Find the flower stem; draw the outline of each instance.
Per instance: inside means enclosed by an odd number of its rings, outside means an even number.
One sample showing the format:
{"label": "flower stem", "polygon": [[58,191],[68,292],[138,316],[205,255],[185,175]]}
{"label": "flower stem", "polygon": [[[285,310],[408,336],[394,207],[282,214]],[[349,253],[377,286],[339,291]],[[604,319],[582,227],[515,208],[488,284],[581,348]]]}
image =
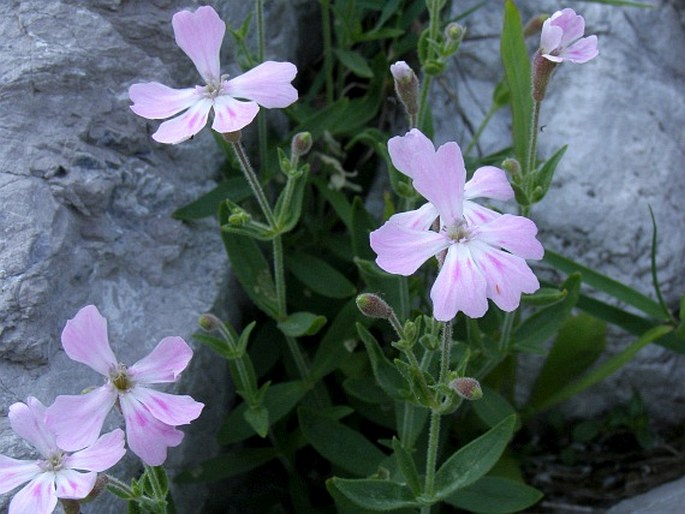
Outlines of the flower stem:
{"label": "flower stem", "polygon": [[267,199],[263,189],[254,170],[251,165],[246,153],[240,142],[233,142],[231,143],[244,175],[260,207],[267,222],[272,229],[276,229],[276,221],[272,210]]}
{"label": "flower stem", "polygon": [[286,294],[284,262],[282,239],[282,235],[276,235],[273,239],[273,254],[274,276],[279,320],[283,320],[287,317]]}
{"label": "flower stem", "polygon": [[425,131],[426,129],[425,125],[426,121],[426,109],[428,93],[433,78],[429,75],[425,75],[422,83],[418,115],[417,116],[418,119],[417,126],[420,130]]}
{"label": "flower stem", "polygon": [[477,144],[483,131],[487,125],[490,121],[497,109],[493,103],[490,107],[484,118],[474,134],[473,138],[466,148],[463,154],[465,155],[469,155],[474,146]]}
{"label": "flower stem", "polygon": [[[539,118],[541,103],[540,101],[534,101],[534,107],[531,127],[531,131],[529,139],[528,160],[523,171],[525,180],[529,180],[528,178],[533,172],[535,168],[537,147],[537,141]],[[526,191],[526,193],[530,193],[530,191]]]}

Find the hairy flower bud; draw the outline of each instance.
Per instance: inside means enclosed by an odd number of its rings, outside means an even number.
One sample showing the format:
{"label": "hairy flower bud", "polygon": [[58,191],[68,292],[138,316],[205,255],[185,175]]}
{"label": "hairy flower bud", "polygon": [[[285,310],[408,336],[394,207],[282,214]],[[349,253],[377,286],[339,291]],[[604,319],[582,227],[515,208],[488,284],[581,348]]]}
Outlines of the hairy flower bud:
{"label": "hairy flower bud", "polygon": [[552,73],[556,67],[557,63],[549,60],[543,56],[539,49],[535,54],[533,58],[532,96],[535,101],[540,103],[544,99],[547,87]]}
{"label": "hairy flower bud", "polygon": [[291,154],[293,157],[297,156],[298,158],[307,154],[310,150],[313,142],[311,132],[299,132],[292,138],[291,145]]}
{"label": "hairy flower bud", "polygon": [[212,331],[219,328],[222,324],[221,320],[213,314],[209,313],[204,313],[199,317],[198,322],[199,326],[204,330],[208,332]]}
{"label": "hairy flower bud", "polygon": [[380,296],[369,293],[363,293],[357,296],[356,301],[357,306],[362,313],[367,317],[384,319],[389,320],[393,316],[394,312],[392,308]]}
{"label": "hairy flower bud", "polygon": [[478,400],[482,398],[483,394],[480,384],[476,379],[468,377],[460,377],[450,382],[449,387],[457,393],[461,397],[467,400]]}
{"label": "hairy flower bud", "polygon": [[513,177],[520,177],[521,173],[521,166],[518,160],[514,158],[506,158],[502,163],[502,168]]}
{"label": "hairy flower bud", "polygon": [[390,70],[393,77],[396,93],[405,108],[407,114],[411,117],[415,116],[418,112],[419,108],[419,84],[418,79],[414,71],[403,61],[399,61],[390,66]]}
{"label": "hairy flower bud", "polygon": [[536,34],[541,32],[544,21],[550,16],[544,14],[540,14],[535,16],[528,21],[524,28],[524,37],[528,37]]}
{"label": "hairy flower bud", "polygon": [[466,31],[464,27],[458,23],[453,22],[448,24],[445,28],[444,33],[446,38],[453,41],[461,41]]}

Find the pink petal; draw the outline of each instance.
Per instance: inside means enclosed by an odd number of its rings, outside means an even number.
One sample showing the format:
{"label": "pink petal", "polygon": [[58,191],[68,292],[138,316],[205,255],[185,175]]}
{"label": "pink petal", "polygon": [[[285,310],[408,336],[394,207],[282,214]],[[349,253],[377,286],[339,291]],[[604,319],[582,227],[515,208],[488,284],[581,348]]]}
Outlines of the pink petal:
{"label": "pink petal", "polygon": [[393,222],[406,228],[415,230],[424,231],[428,230],[433,225],[439,214],[436,208],[429,202],[427,202],[418,209],[395,214],[392,216]]}
{"label": "pink petal", "polygon": [[239,101],[227,95],[221,95],[214,99],[214,120],[212,125],[212,129],[220,133],[235,132],[243,128],[253,121],[259,111],[259,107],[257,103],[248,101]]}
{"label": "pink petal", "polygon": [[172,25],[174,30],[176,43],[189,57],[207,84],[219,82],[220,76],[220,50],[226,28],[225,24],[211,6],[199,7],[195,12],[181,11],[175,14],[172,19]]}
{"label": "pink petal", "polygon": [[43,472],[35,461],[26,461],[14,459],[0,454],[0,494],[4,494],[25,483],[31,480]]}
{"label": "pink petal", "polygon": [[532,293],[539,289],[539,282],[525,261],[521,258],[496,249],[480,242],[472,242],[469,246],[478,266],[487,281],[487,297],[492,299],[499,308],[508,312],[515,310],[519,305],[522,293]]}
{"label": "pink petal", "polygon": [[440,213],[441,221],[444,225],[450,225],[462,218],[463,198],[466,173],[460,147],[452,141],[441,146],[434,155],[425,154],[415,160],[414,164],[415,168],[414,185],[417,191],[434,205]]}
{"label": "pink petal", "polygon": [[180,337],[174,336],[164,338],[147,356],[137,362],[128,369],[129,373],[137,382],[145,384],[158,383],[175,382],[188,364],[193,354],[192,350],[186,342]]}
{"label": "pink petal", "polygon": [[432,142],[421,132],[417,129],[413,129],[403,136],[398,136],[391,138],[388,142],[388,149],[393,165],[402,173],[411,178],[415,177],[414,164],[414,159],[422,159],[426,156],[430,156],[435,154],[435,148]]}
{"label": "pink petal", "polygon": [[595,57],[599,54],[598,49],[598,41],[597,36],[593,35],[579,40],[564,51],[561,55],[566,59],[573,63],[580,64],[587,62]]}
{"label": "pink petal", "polygon": [[450,245],[450,239],[444,235],[435,232],[410,229],[396,222],[394,215],[384,225],[370,234],[370,244],[377,256],[376,262],[385,272],[407,276],[413,274],[425,261]]}
{"label": "pink petal", "polygon": [[68,320],[61,336],[62,345],[70,359],[85,364],[106,377],[111,369],[117,365],[117,360],[110,347],[108,340],[106,319],[101,315],[96,307],[91,304],[79,310],[73,319]]}
{"label": "pink petal", "polygon": [[492,221],[492,220],[501,216],[501,214],[488,208],[484,207],[477,203],[466,199],[463,206],[463,215],[469,225],[478,225]]}
{"label": "pink petal", "polygon": [[553,25],[550,18],[543,23],[541,34],[540,49],[543,55],[548,58],[548,54],[553,51],[559,49],[563,35],[563,29]]}
{"label": "pink petal", "polygon": [[153,139],[160,143],[169,144],[176,144],[184,141],[196,134],[206,125],[209,112],[212,106],[213,101],[207,98],[202,98],[195,103],[184,113],[176,117],[162,123],[156,132],[152,135]]}
{"label": "pink petal", "polygon": [[563,32],[562,38],[559,45],[563,48],[567,47],[569,44],[582,37],[585,29],[585,22],[583,17],[576,14],[574,10],[569,8],[566,8],[553,14],[550,19],[552,25],[561,28]]}
{"label": "pink petal", "polygon": [[55,473],[56,494],[58,498],[75,499],[81,499],[86,497],[92,490],[95,484],[97,477],[97,472],[91,472],[83,473],[69,469],[63,469]]}
{"label": "pink petal", "polygon": [[487,285],[486,280],[481,273],[466,244],[452,244],[448,250],[443,265],[430,292],[433,305],[434,317],[440,321],[451,321],[460,310],[472,318],[482,317],[488,309],[488,304],[486,295]]}
{"label": "pink petal", "polygon": [[57,505],[57,497],[55,491],[53,476],[49,473],[42,473],[23,488],[13,497],[8,510],[8,514],[51,514]]}
{"label": "pink petal", "polygon": [[467,199],[480,198],[485,198],[497,200],[508,200],[514,198],[514,192],[503,170],[492,166],[484,166],[476,170],[472,178],[465,184],[464,191],[464,196]]}
{"label": "pink petal", "polygon": [[241,98],[253,101],[266,108],[285,108],[298,100],[298,92],[291,84],[297,73],[297,69],[295,65],[289,62],[267,61],[230,80],[225,85],[222,92],[236,98]]}
{"label": "pink petal", "polygon": [[99,472],[105,471],[115,465],[125,455],[124,440],[124,432],[120,429],[116,429],[101,436],[91,445],[84,449],[67,456],[63,462],[65,468]]}
{"label": "pink petal", "polygon": [[151,466],[161,465],[166,459],[168,447],[174,447],[179,445],[184,437],[184,433],[171,426],[157,420],[143,405],[130,395],[126,395],[121,398],[121,408],[126,421],[126,429],[129,448],[147,464]]}
{"label": "pink petal", "polygon": [[105,419],[117,399],[117,392],[109,383],[83,395],[60,395],[48,409],[47,414],[47,424],[55,433],[58,446],[62,449],[68,451],[80,450],[94,443],[98,437]]}
{"label": "pink petal", "polygon": [[526,217],[504,214],[486,224],[480,225],[478,229],[477,239],[497,248],[502,248],[516,255],[525,259],[541,259],[544,254],[544,250],[541,244],[536,238],[537,228],[534,222]]}
{"label": "pink petal", "polygon": [[205,404],[203,404],[186,395],[177,395],[165,393],[142,387],[136,387],[130,392],[154,417],[163,423],[173,426],[188,424],[198,418]]}
{"label": "pink petal", "polygon": [[26,404],[18,401],[10,406],[8,415],[13,431],[32,444],[44,458],[57,449],[54,434],[50,431],[46,425],[46,408],[40,401],[33,397],[29,397]]}
{"label": "pink petal", "polygon": [[132,84],[129,89],[129,97],[133,103],[130,107],[132,111],[138,115],[148,119],[164,119],[175,115],[193,105],[201,97],[202,93],[195,88],[189,88],[177,90],[156,82]]}

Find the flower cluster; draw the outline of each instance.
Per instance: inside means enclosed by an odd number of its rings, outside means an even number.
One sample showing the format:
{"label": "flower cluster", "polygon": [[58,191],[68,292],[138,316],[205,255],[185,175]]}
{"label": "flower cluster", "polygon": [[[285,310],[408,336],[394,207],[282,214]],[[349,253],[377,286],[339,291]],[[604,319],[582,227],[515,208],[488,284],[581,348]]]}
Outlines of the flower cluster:
{"label": "flower cluster", "polygon": [[479,168],[468,182],[460,147],[452,141],[435,150],[432,142],[416,128],[403,136],[392,138],[388,143],[388,149],[393,163],[398,170],[412,179],[414,187],[428,202],[416,210],[393,215],[386,223],[370,235],[371,248],[376,252],[379,267],[390,273],[408,276],[414,273],[429,257],[438,256],[441,267],[430,294],[436,320],[449,321],[460,311],[471,317],[482,317],[488,309],[488,298],[503,310],[512,311],[518,307],[522,293],[532,293],[540,287],[538,281],[524,259],[541,259],[544,250],[536,238],[537,226],[526,217],[498,213],[476,203],[475,198],[510,200],[514,194],[503,170],[490,166]]}

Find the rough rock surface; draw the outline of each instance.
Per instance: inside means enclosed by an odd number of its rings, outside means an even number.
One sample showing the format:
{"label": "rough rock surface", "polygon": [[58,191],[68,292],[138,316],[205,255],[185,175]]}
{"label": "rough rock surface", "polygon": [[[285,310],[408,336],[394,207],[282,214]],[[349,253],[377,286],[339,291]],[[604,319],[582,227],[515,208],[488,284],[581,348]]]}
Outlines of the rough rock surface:
{"label": "rough rock surface", "polygon": [[[517,1],[524,23],[534,15],[571,7],[586,18],[586,34],[598,34],[600,56],[582,66],[564,62],[554,73],[541,112],[539,155],[546,158],[566,142],[570,146],[558,169],[551,191],[542,203],[533,208],[532,215],[540,227],[543,244],[654,297],[650,273],[651,222],[648,209],[651,205],[659,227],[658,272],[666,302],[674,309],[685,289],[682,257],[685,251],[685,211],[682,207],[685,183],[682,179],[682,163],[685,158],[685,134],[681,128],[685,117],[685,97],[683,93],[685,61],[680,57],[685,46],[684,5],[680,2],[654,0],[655,9],[622,8],[585,2]],[[434,86],[433,100],[438,143],[455,139],[466,146],[489,107],[493,87],[501,76],[499,61],[499,35],[502,23],[502,4],[495,1],[462,22],[467,26],[467,38],[444,80]],[[630,397],[634,387],[644,396],[654,420],[673,423],[683,419],[682,406],[685,401],[685,384],[680,377],[684,357],[652,344],[621,372],[570,404],[570,412],[586,417]],[[482,137],[480,150],[487,153],[506,147],[510,141],[510,113],[503,109],[497,113]],[[614,352],[635,339],[623,333],[609,343]],[[531,53],[538,47],[538,35],[528,39]],[[479,2],[455,3],[463,11]]]}
{"label": "rough rock surface", "polygon": [[665,514],[679,514],[683,512],[683,504],[685,501],[685,477],[681,479],[665,484],[641,495],[623,501],[606,511],[606,514],[642,514],[646,513]]}
{"label": "rough rock surface", "polygon": [[[227,375],[223,362],[190,341],[199,315],[230,295],[226,260],[216,226],[211,222],[188,225],[172,219],[169,213],[212,188],[220,155],[207,131],[187,143],[173,147],[156,144],[149,136],[157,124],[137,117],[129,110],[127,92],[130,83],[155,80],[174,87],[189,87],[200,80],[190,61],[174,43],[170,20],[175,11],[199,5],[189,0],[158,0],[154,2],[123,2],[119,0],[12,0],[0,2],[0,137],[0,300],[0,454],[29,458],[30,449],[13,433],[5,416],[10,405],[32,394],[48,405],[57,394],[74,394],[91,385],[99,385],[99,377],[88,368],[70,361],[61,349],[60,334],[65,322],[86,304],[95,304],[108,319],[110,340],[117,357],[129,364],[148,353],[162,337],[179,334],[196,347],[196,355],[179,388],[207,404],[201,419],[186,430],[188,442],[170,452],[170,463],[189,463],[212,455],[215,430],[229,400],[226,394]],[[265,13],[270,27],[267,57],[293,61],[297,48],[298,2],[268,2]],[[253,3],[234,0],[214,3],[223,19],[235,28],[244,20]],[[104,501],[84,508],[84,512],[121,513],[122,505]],[[224,72],[235,73],[239,70],[232,60],[231,38],[227,35],[223,52]],[[136,472],[133,458],[119,468],[123,478]],[[199,505],[181,507],[178,512],[200,512]],[[9,497],[0,498],[1,511]],[[112,425],[121,421],[112,415]]]}

